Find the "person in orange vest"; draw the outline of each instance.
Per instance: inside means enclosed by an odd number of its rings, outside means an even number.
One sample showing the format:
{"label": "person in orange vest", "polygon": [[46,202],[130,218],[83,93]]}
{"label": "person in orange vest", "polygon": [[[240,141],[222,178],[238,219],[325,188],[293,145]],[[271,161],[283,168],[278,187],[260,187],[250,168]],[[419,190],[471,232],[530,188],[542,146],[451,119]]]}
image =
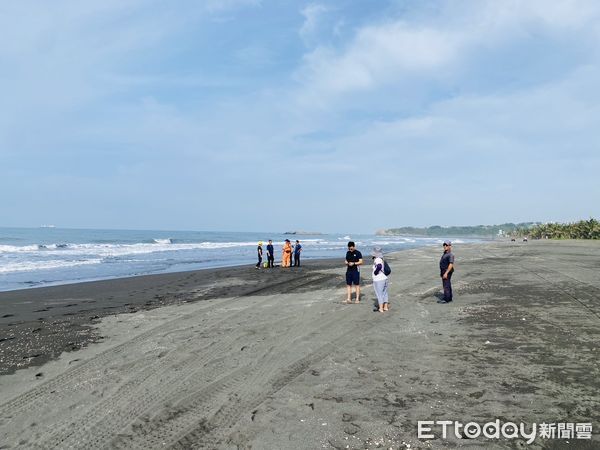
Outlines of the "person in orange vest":
{"label": "person in orange vest", "polygon": [[284,245],[283,244],[282,257],[282,267],[290,267],[291,265],[291,257],[292,249],[291,244],[289,239],[286,239]]}

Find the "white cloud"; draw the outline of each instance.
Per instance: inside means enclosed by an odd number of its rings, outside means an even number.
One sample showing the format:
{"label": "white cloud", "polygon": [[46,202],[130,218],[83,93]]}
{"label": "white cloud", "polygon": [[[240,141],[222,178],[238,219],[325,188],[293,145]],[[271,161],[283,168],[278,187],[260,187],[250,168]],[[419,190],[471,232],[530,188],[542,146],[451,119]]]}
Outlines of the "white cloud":
{"label": "white cloud", "polygon": [[304,21],[299,31],[300,36],[306,45],[309,45],[315,39],[315,35],[318,29],[319,24],[319,20],[323,14],[327,12],[328,8],[320,4],[309,4],[300,12],[304,17]]}
{"label": "white cloud", "polygon": [[597,37],[600,12],[600,4],[589,0],[569,0],[561,2],[532,1],[524,2],[515,0],[506,2],[489,1],[483,2],[447,2],[439,15],[416,21],[394,20],[375,25],[367,25],[358,30],[353,40],[341,49],[324,46],[318,47],[305,56],[303,65],[298,72],[297,78],[304,87],[299,96],[309,102],[326,103],[333,100],[338,96],[355,92],[383,88],[391,83],[398,84],[411,77],[422,77],[424,83],[453,73],[471,63],[476,63],[477,54],[483,54],[493,48],[536,33],[562,34],[566,38],[570,38],[575,30],[589,36]]}
{"label": "white cloud", "polygon": [[434,69],[443,65],[453,58],[461,44],[461,35],[446,33],[430,28],[414,29],[402,23],[395,23],[389,25],[365,28],[360,31],[349,50],[338,55],[333,49],[320,48],[306,56],[306,64],[304,71],[310,88],[320,93],[331,94],[343,93],[349,91],[373,88],[395,80],[402,73]]}
{"label": "white cloud", "polygon": [[[600,197],[599,187],[591,184],[600,168],[600,159],[594,147],[600,136],[594,121],[600,114],[600,96],[598,88],[599,67],[578,70],[563,80],[506,95],[495,94],[457,97],[432,104],[426,114],[383,122],[374,122],[329,143],[336,151],[328,156],[331,161],[351,161],[369,175],[369,167],[377,167],[378,178],[391,184],[387,189],[391,201],[402,197],[405,190],[417,191],[416,199],[442,189],[447,180],[443,174],[446,169],[452,181],[452,192],[460,192],[462,204],[483,205],[491,199],[504,199],[498,190],[501,185],[512,195],[521,193],[506,210],[520,210],[524,218],[527,214],[527,199],[539,195],[569,194],[580,199],[573,208],[556,204],[557,213],[566,213],[584,205],[596,205]],[[541,200],[546,211],[554,209],[549,197]]]}

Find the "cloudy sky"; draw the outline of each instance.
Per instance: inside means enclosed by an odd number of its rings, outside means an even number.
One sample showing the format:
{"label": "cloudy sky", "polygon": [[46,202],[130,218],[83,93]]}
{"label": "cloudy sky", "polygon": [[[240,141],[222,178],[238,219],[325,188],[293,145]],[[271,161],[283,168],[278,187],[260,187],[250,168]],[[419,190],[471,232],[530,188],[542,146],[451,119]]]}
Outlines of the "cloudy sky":
{"label": "cloudy sky", "polygon": [[600,2],[589,0],[362,1],[232,0],[177,1],[124,0],[50,1],[0,2],[0,226],[37,226],[50,223],[64,227],[258,231],[309,230],[363,232],[394,226],[459,225],[528,221],[568,221],[600,216]]}

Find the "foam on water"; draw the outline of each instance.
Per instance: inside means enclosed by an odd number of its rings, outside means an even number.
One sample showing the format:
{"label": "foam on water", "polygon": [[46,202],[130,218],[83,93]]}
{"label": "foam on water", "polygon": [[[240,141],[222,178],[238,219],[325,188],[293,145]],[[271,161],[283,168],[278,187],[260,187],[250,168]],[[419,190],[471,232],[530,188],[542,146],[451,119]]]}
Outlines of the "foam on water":
{"label": "foam on water", "polygon": [[101,263],[103,260],[99,258],[97,259],[93,259],[74,261],[57,260],[39,261],[27,261],[4,264],[0,265],[0,274],[4,274],[18,272],[28,272],[71,267],[97,264]]}
{"label": "foam on water", "polygon": [[172,243],[172,239],[168,238],[164,239],[160,239],[156,238],[158,239],[153,239],[154,243],[161,244],[170,244]]}
{"label": "foam on water", "polygon": [[0,253],[28,252],[40,250],[39,245],[26,245],[22,246],[6,245],[0,245]]}
{"label": "foam on water", "polygon": [[200,249],[223,249],[227,248],[256,246],[256,242],[211,242],[189,243],[173,244],[169,238],[162,240],[155,240],[155,243],[115,244],[97,244],[93,243],[87,244],[46,244],[19,246],[0,245],[0,253],[33,253],[42,252],[46,255],[59,254],[64,256],[69,255],[87,255],[110,256],[117,256],[152,253],[170,251],[176,251]]}

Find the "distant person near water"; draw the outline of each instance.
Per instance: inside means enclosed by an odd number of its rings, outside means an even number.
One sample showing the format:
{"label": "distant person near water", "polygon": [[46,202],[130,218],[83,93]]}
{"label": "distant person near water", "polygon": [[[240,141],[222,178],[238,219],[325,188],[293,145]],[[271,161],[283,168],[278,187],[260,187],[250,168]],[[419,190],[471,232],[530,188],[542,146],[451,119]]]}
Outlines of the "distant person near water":
{"label": "distant person near water", "polygon": [[451,278],[454,271],[454,264],[455,258],[452,252],[452,243],[448,240],[443,243],[444,252],[440,260],[439,267],[440,265],[440,275],[442,279],[443,289],[443,299],[438,300],[438,303],[444,304],[452,302],[453,298],[451,282]]}
{"label": "distant person near water", "polygon": [[348,250],[346,254],[345,263],[347,267],[346,275],[347,295],[347,300],[341,303],[347,304],[351,303],[352,285],[355,285],[356,295],[355,303],[360,303],[360,266],[363,262],[361,252],[356,249],[354,242],[350,241],[348,244]]}
{"label": "distant person near water", "polygon": [[262,248],[263,243],[261,240],[258,244],[257,251],[258,261],[256,265],[256,268],[259,270],[262,264],[263,249]]}
{"label": "distant person near water", "polygon": [[267,255],[268,267],[273,269],[274,265],[274,247],[272,243],[272,240],[269,240],[266,248],[267,250]]}
{"label": "distant person near water", "polygon": [[286,239],[282,250],[282,267],[290,267],[291,263],[291,259],[292,249],[291,243],[289,239]]}
{"label": "distant person near water", "polygon": [[372,279],[374,288],[378,303],[378,312],[385,312],[389,310],[388,287],[389,282],[388,277],[385,273],[384,268],[385,264],[384,263],[382,249],[378,247],[375,247],[372,252],[373,262]]}
{"label": "distant person near water", "polygon": [[300,240],[296,240],[296,243],[294,247],[294,264],[292,264],[296,267],[300,267],[300,257],[302,249],[302,247],[299,241]]}

